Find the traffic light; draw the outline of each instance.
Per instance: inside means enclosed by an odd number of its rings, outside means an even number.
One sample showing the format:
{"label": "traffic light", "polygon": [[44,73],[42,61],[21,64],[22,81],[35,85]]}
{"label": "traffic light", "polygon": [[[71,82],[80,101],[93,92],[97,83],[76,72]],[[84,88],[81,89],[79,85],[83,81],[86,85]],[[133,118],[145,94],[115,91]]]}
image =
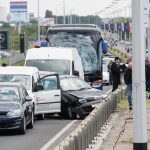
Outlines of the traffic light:
{"label": "traffic light", "polygon": [[25,51],[25,37],[24,33],[21,33],[20,36],[20,53],[24,53]]}

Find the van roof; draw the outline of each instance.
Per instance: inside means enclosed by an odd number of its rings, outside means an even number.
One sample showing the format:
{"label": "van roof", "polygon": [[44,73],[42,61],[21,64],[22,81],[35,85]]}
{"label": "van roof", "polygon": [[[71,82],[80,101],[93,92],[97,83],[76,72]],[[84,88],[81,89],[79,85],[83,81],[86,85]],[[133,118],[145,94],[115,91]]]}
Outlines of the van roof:
{"label": "van roof", "polygon": [[76,48],[57,47],[42,47],[40,48],[34,48],[30,49],[27,51],[26,60],[35,59],[59,59],[64,60],[62,59],[68,60],[72,60],[73,58],[73,54],[78,51],[77,50]]}
{"label": "van roof", "polygon": [[34,67],[20,66],[8,66],[6,67],[0,67],[0,74],[18,74],[27,75],[31,75],[39,70],[37,69],[39,68]]}

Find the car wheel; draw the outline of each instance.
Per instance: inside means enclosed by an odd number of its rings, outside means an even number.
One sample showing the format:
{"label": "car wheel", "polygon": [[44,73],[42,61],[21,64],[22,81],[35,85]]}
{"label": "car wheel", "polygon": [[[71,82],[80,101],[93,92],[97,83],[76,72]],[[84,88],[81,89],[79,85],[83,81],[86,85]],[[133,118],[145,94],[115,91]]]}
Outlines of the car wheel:
{"label": "car wheel", "polygon": [[77,117],[76,113],[72,112],[72,108],[73,107],[69,106],[67,108],[67,114],[69,119],[76,119],[76,115]]}
{"label": "car wheel", "polygon": [[27,128],[32,129],[34,125],[34,114],[32,110],[31,119],[31,120],[27,127]]}
{"label": "car wheel", "polygon": [[20,134],[25,134],[26,132],[26,120],[25,116],[24,116],[22,125],[19,131]]}
{"label": "car wheel", "polygon": [[38,114],[37,117],[38,120],[44,120],[45,117],[44,114]]}

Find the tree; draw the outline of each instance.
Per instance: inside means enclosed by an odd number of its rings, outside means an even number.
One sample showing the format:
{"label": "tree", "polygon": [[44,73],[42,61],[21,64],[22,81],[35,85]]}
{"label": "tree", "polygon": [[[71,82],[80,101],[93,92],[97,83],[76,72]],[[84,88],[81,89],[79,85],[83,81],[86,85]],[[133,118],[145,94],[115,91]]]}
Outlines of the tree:
{"label": "tree", "polygon": [[48,10],[46,10],[45,14],[45,18],[49,18],[53,17],[53,15],[52,11]]}

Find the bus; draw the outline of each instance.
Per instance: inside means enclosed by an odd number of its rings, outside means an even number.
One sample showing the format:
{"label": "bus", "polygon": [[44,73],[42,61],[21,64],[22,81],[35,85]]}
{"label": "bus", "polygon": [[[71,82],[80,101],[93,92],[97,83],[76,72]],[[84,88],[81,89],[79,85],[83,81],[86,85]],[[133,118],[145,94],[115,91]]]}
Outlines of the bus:
{"label": "bus", "polygon": [[58,24],[52,26],[48,28],[46,36],[47,46],[50,47],[69,47],[76,48],[81,58],[82,63],[84,72],[84,80],[91,84],[91,86],[102,90],[102,55],[106,53],[107,53],[107,42],[104,41],[102,37],[100,29],[97,25],[91,24]]}

